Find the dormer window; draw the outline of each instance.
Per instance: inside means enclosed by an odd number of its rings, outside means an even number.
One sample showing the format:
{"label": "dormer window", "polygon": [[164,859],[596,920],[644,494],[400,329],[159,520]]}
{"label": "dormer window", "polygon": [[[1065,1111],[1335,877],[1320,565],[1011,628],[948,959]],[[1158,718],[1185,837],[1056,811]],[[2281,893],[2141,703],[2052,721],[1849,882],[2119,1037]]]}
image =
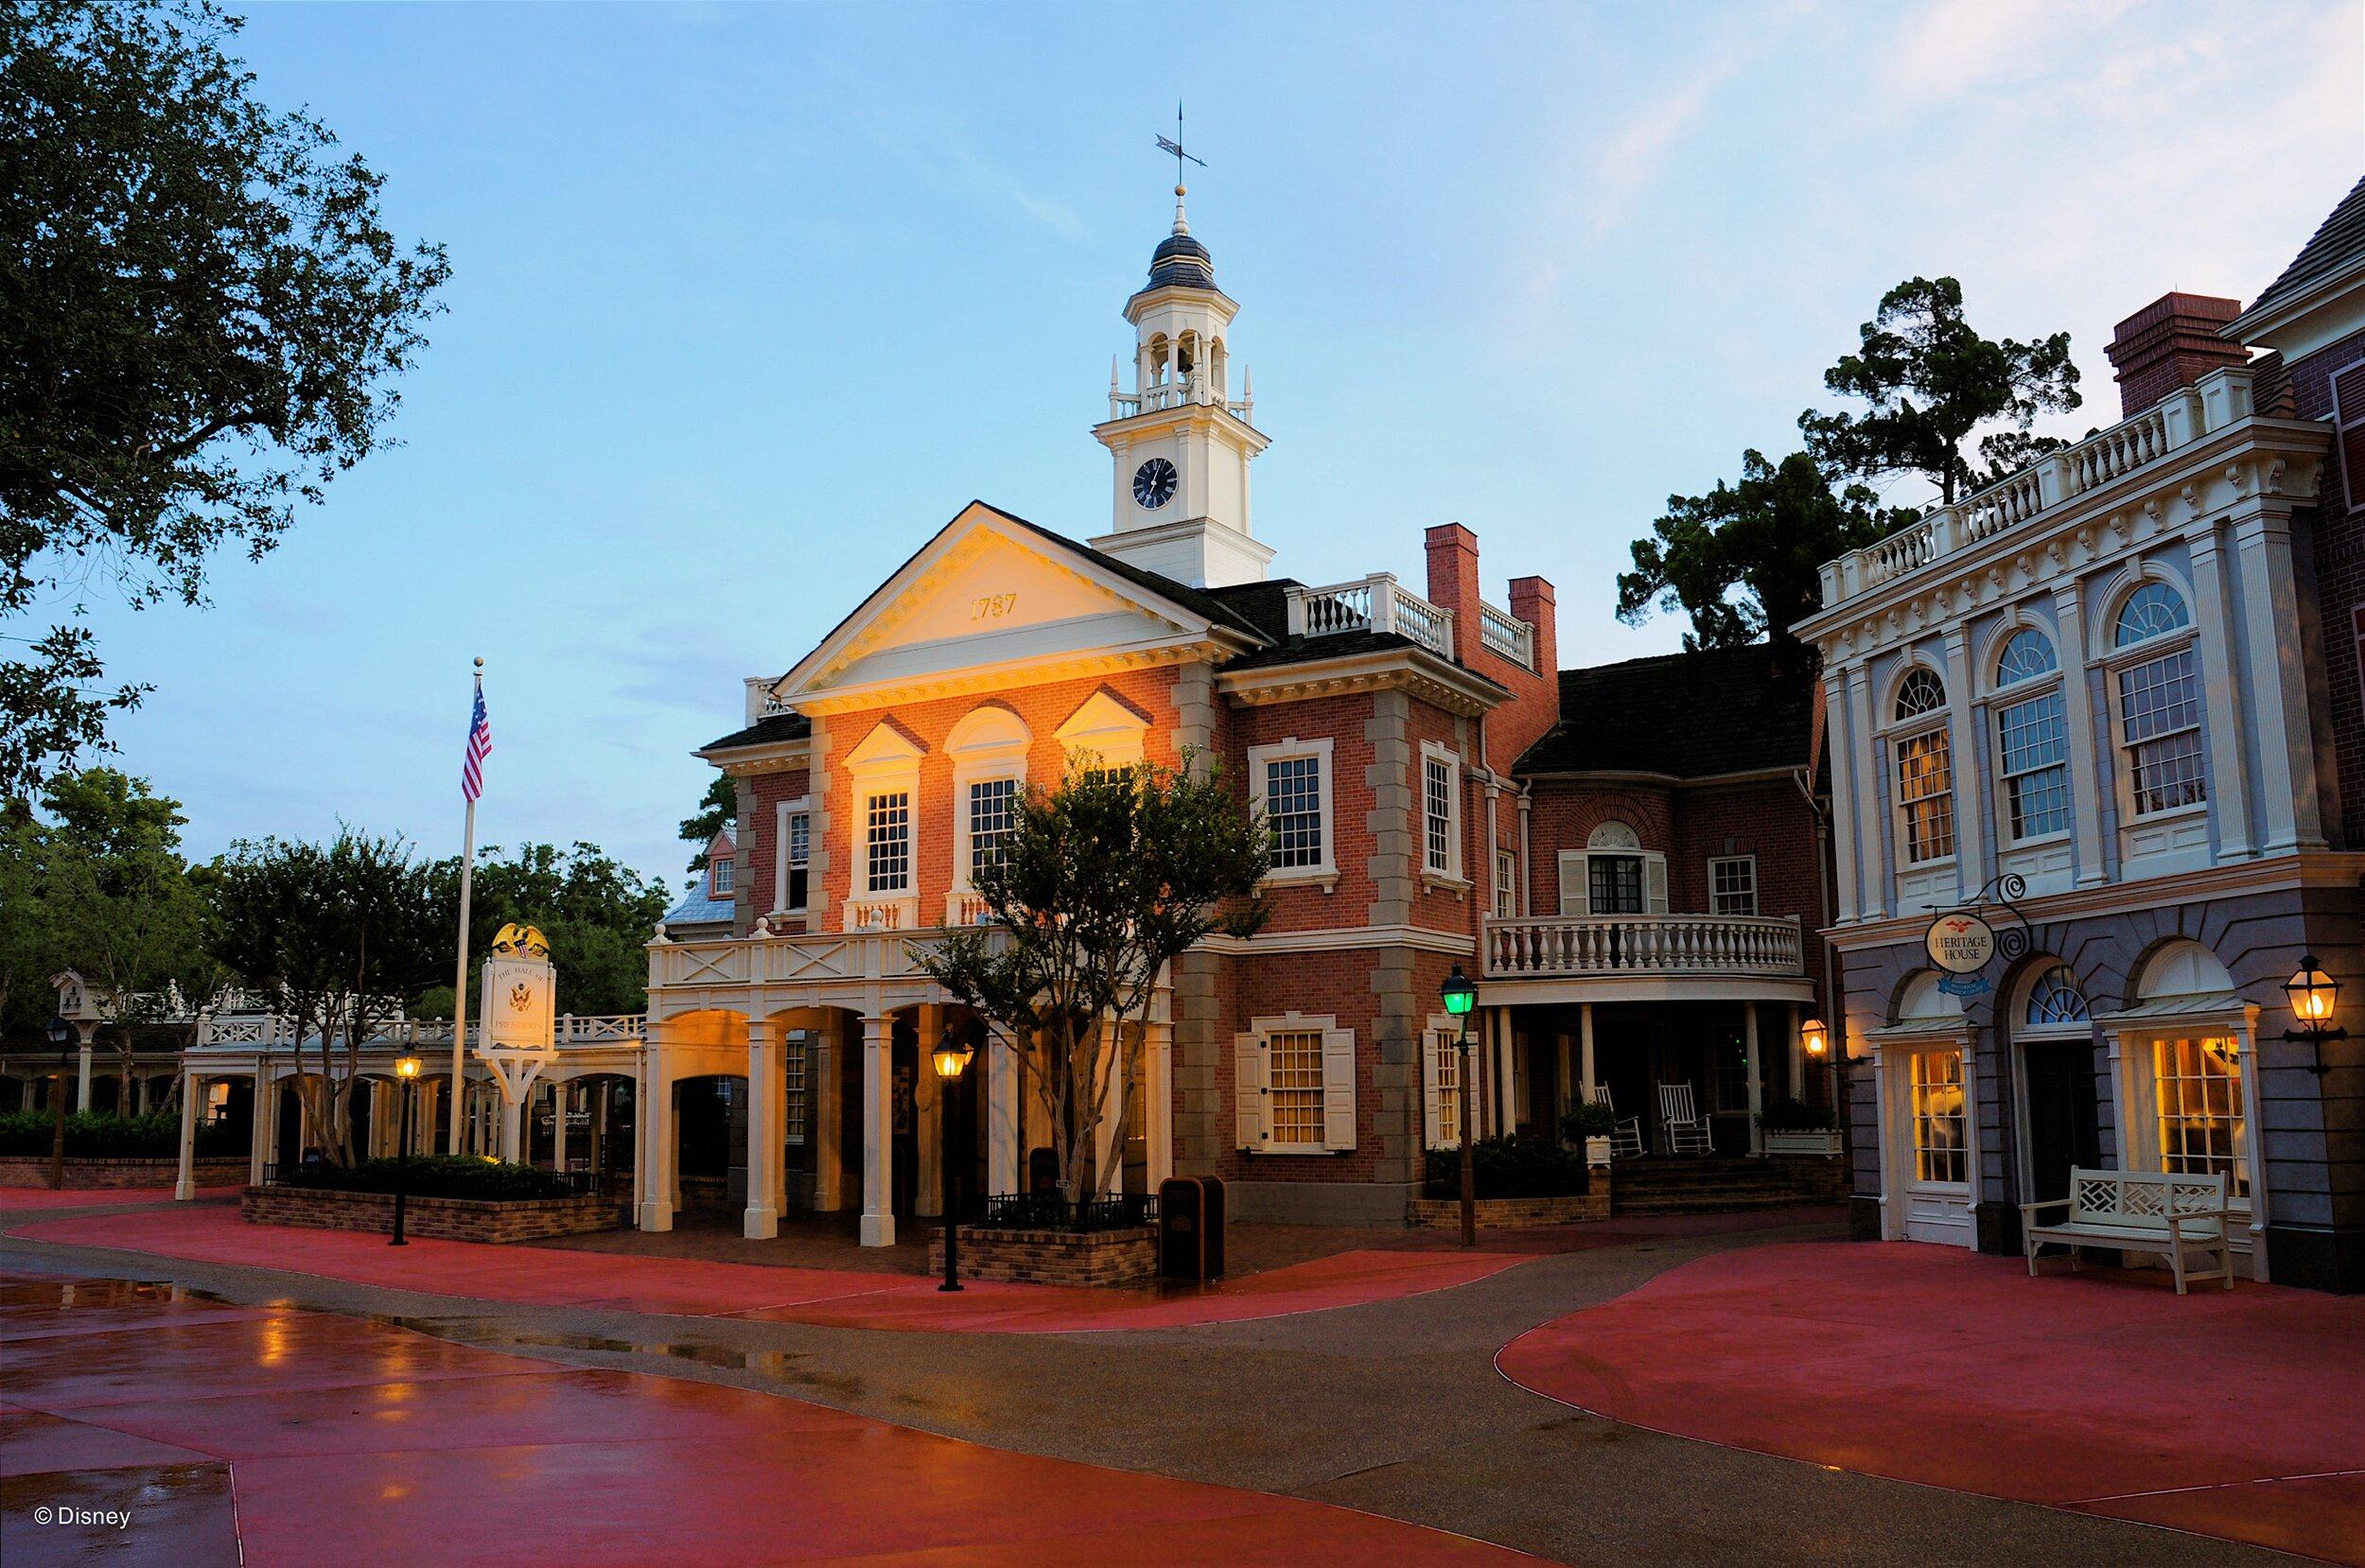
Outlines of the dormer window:
{"label": "dormer window", "polygon": [[711,860],[709,867],[710,897],[716,899],[724,899],[732,897],[735,863],[731,859],[718,858]]}

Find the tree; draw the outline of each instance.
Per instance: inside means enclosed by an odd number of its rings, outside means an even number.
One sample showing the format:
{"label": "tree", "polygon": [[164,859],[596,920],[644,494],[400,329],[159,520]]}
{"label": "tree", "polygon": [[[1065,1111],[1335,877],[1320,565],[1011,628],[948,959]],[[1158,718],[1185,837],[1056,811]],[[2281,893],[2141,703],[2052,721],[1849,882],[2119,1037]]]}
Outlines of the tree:
{"label": "tree", "polygon": [[1686,649],[1738,647],[1768,637],[1778,645],[1794,643],[1790,627],[1820,606],[1819,566],[1841,553],[1875,541],[1910,514],[1881,509],[1868,487],[1850,484],[1837,493],[1811,457],[1796,452],[1775,466],[1755,449],[1743,452],[1741,479],[1699,497],[1671,496],[1651,537],[1632,543],[1633,569],[1619,576],[1617,615],[1628,624],[1639,624],[1656,609],[1691,617]]}
{"label": "tree", "polygon": [[[2078,379],[2065,331],[2032,342],[1983,339],[1963,318],[1962,287],[1954,278],[1914,278],[1893,287],[1881,301],[1874,320],[1860,326],[1860,348],[1827,370],[1824,384],[1834,393],[1863,398],[1871,408],[1863,415],[1805,410],[1798,421],[1809,452],[1829,473],[1869,479],[1895,473],[1918,473],[1929,479],[1948,504],[1969,488],[2064,444],[2027,433],[2038,412],[2079,408]],[[1988,476],[1973,468],[1962,445],[1978,426],[2006,419],[2013,427],[1982,443]]]}
{"label": "tree", "polygon": [[413,861],[407,841],[342,829],[327,848],[272,840],[237,843],[218,866],[216,943],[221,959],[269,1007],[290,1018],[301,1070],[307,1041],[317,1053],[318,1071],[302,1071],[296,1087],[324,1156],[337,1164],[352,1162],[351,1093],[359,1081],[360,1047],[404,1015],[408,1003],[447,960],[432,867]]}
{"label": "tree", "polygon": [[[380,176],[307,113],[273,112],[254,96],[254,77],[224,50],[241,25],[202,0],[140,6],[11,0],[0,7],[0,252],[10,257],[0,309],[0,622],[99,584],[137,603],[202,601],[209,558],[226,545],[259,559],[334,477],[375,450],[399,400],[392,382],[412,363],[449,267],[439,246],[401,244],[379,220]],[[104,743],[107,713],[135,706],[145,687],[97,688],[105,672],[78,603],[74,620],[13,641],[24,650],[0,664],[0,793],[29,796],[58,765]]]}
{"label": "tree", "polygon": [[1147,765],[1113,772],[1078,764],[1056,790],[1030,789],[1016,804],[1012,828],[972,879],[988,913],[979,928],[961,930],[913,954],[920,968],[1006,1036],[1046,1112],[1062,1192],[1071,1206],[1086,1195],[1096,1127],[1112,1124],[1111,1148],[1121,1148],[1154,990],[1173,960],[1212,933],[1252,936],[1268,915],[1258,886],[1270,862],[1269,835],[1218,772],[1198,769],[1187,752],[1177,770]]}
{"label": "tree", "polygon": [[679,836],[697,846],[687,869],[693,874],[703,873],[708,867],[708,848],[716,834],[734,823],[737,807],[735,784],[727,775],[717,774],[710,781],[695,814],[680,822]]}
{"label": "tree", "polygon": [[[498,847],[488,847],[474,871],[470,940],[471,954],[486,950],[501,925],[514,921],[534,924],[545,932],[555,971],[559,1012],[590,1015],[632,1013],[646,1009],[647,943],[671,900],[662,882],[642,877],[592,845],[579,842],[567,850],[547,844],[526,844],[505,860]],[[440,930],[450,933],[457,924],[457,860],[437,862],[432,869]],[[447,1013],[451,1002],[446,990],[440,999]]]}

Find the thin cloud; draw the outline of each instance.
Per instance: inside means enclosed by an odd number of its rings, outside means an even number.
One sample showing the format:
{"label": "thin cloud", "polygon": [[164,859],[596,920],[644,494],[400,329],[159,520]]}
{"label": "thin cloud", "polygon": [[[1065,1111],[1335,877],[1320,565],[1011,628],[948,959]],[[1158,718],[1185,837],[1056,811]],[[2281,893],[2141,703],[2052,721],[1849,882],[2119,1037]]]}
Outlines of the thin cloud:
{"label": "thin cloud", "polygon": [[1033,221],[1070,240],[1081,240],[1091,229],[1072,209],[1032,190],[970,145],[974,133],[924,111],[914,98],[894,93],[835,61],[827,66],[844,91],[846,116],[852,125],[883,150],[940,184],[966,189],[976,195],[1007,203]]}

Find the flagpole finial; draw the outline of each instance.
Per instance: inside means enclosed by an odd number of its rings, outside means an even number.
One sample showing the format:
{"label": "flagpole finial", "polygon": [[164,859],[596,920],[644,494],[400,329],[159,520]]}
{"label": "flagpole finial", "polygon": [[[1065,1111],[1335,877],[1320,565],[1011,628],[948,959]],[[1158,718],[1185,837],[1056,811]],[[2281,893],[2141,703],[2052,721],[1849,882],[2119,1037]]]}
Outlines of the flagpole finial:
{"label": "flagpole finial", "polygon": [[485,661],[482,655],[474,656],[473,663],[476,670],[480,671],[483,668]]}

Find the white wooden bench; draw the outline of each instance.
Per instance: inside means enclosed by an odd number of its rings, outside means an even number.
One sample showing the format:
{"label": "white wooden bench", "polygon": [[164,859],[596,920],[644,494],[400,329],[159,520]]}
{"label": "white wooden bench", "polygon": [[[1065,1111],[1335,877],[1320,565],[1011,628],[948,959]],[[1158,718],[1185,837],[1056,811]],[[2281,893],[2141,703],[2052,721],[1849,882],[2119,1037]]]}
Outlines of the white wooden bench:
{"label": "white wooden bench", "polygon": [[[2069,1246],[2073,1272],[2077,1266],[2077,1246],[2108,1247],[2124,1252],[2155,1252],[2169,1258],[2178,1294],[2185,1294],[2189,1281],[2221,1280],[2230,1291],[2234,1281],[2230,1242],[2236,1211],[2229,1207],[2227,1177],[2222,1174],[2201,1176],[2073,1168],[2068,1197],[2022,1204],[2023,1248],[2031,1277],[2036,1276],[2039,1249],[2048,1244]],[[2040,1224],[2041,1211],[2066,1209],[2064,1220]],[[2192,1260],[2215,1258],[2215,1272],[2196,1272]]]}

